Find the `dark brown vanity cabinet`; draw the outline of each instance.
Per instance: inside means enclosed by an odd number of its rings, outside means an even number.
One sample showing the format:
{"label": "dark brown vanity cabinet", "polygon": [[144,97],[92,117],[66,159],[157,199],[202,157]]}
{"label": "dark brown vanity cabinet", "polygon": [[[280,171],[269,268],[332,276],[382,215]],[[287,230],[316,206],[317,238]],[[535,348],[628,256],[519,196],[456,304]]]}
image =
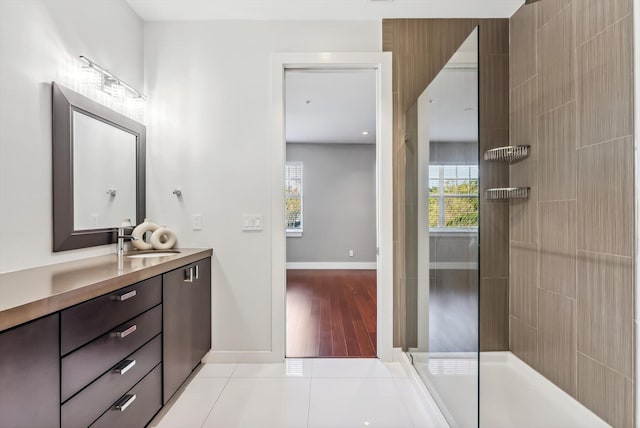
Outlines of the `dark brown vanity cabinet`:
{"label": "dark brown vanity cabinet", "polygon": [[[156,270],[152,275],[136,282],[115,278],[118,285],[70,306],[62,306],[48,315],[0,332],[0,428],[73,428],[104,427],[141,428],[147,425],[191,373],[211,347],[211,258],[203,255],[185,260],[189,264],[175,263]],[[102,263],[97,269],[101,272],[105,268]]]}
{"label": "dark brown vanity cabinet", "polygon": [[54,428],[59,426],[60,407],[59,330],[59,314],[54,314],[0,333],[0,425],[4,428]]}
{"label": "dark brown vanity cabinet", "polygon": [[207,258],[167,273],[163,275],[163,336],[164,340],[163,355],[163,390],[164,404],[168,401],[205,355],[211,348],[211,259]]}
{"label": "dark brown vanity cabinet", "polygon": [[[162,315],[161,276],[149,279],[61,311],[61,376],[60,380],[61,402],[61,427],[66,428],[85,428],[89,426],[106,426],[112,422],[117,426],[136,428],[145,426],[160,409],[162,405],[159,375],[161,371]],[[63,350],[72,350],[65,354]]]}

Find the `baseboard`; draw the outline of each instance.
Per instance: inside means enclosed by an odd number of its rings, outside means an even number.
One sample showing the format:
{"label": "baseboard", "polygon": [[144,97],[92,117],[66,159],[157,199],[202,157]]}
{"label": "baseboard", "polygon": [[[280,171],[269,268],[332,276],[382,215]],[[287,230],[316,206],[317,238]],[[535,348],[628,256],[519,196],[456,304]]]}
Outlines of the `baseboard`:
{"label": "baseboard", "polygon": [[211,351],[205,355],[201,361],[203,363],[278,363],[284,361],[284,357],[279,353],[268,351]]}
{"label": "baseboard", "polygon": [[377,270],[377,262],[286,262],[286,268],[294,270],[298,269],[319,270]]}

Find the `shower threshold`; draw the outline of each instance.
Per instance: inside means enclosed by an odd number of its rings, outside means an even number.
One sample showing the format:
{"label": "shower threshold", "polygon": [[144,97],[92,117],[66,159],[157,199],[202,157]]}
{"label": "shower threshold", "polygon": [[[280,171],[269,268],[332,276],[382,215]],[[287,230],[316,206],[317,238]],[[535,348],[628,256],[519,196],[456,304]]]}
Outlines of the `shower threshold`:
{"label": "shower threshold", "polygon": [[[480,428],[604,428],[610,426],[587,408],[510,352],[481,352],[480,357]],[[469,410],[470,403],[475,403],[477,399],[477,389],[473,388],[474,378],[477,386],[477,363],[475,359],[465,355],[442,354],[429,356],[425,353],[412,352],[415,368],[418,374],[422,378],[449,422],[452,428],[466,428],[477,427],[477,421]]]}

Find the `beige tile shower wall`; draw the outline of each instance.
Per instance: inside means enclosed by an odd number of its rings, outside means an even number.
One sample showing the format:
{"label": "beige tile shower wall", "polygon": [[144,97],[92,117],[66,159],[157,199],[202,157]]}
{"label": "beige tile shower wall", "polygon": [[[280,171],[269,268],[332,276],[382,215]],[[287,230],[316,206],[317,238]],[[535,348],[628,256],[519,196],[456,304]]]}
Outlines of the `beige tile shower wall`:
{"label": "beige tile shower wall", "polygon": [[[415,291],[417,280],[417,261],[411,253],[416,251],[417,228],[414,184],[417,173],[417,154],[412,146],[407,144],[406,114],[422,93],[476,27],[479,27],[480,77],[480,152],[508,144],[509,132],[509,27],[507,19],[385,19],[382,24],[383,51],[393,52],[394,154],[393,164],[394,176],[394,346],[406,348],[415,342],[415,325],[416,320]],[[508,350],[508,299],[509,241],[508,236],[509,204],[501,201],[494,202],[482,200],[480,234],[481,257],[480,346],[483,351]],[[508,183],[508,166],[504,164],[482,162],[481,193],[488,187],[505,187]]]}
{"label": "beige tile shower wall", "polygon": [[531,157],[510,167],[510,186],[531,186],[530,199],[510,202],[510,350],[616,428],[634,425],[634,308],[633,247],[634,225],[633,103],[632,0],[543,0],[530,6],[523,6],[510,20],[510,144],[531,144]]}

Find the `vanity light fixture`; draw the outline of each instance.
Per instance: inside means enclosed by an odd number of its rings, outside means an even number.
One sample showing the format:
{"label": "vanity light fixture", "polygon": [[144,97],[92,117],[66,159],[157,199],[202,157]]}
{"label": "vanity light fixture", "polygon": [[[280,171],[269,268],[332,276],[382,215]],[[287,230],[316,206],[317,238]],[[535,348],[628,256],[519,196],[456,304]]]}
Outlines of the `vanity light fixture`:
{"label": "vanity light fixture", "polygon": [[133,99],[146,100],[146,96],[125,82],[103,67],[86,57],[81,55],[79,58],[84,63],[83,68],[93,70],[100,75],[100,81],[98,82],[102,90],[110,94],[115,97],[122,98],[126,96],[125,92],[129,93]]}
{"label": "vanity light fixture", "polygon": [[369,132],[365,130],[366,131],[362,131],[362,135],[365,136],[369,135]]}

